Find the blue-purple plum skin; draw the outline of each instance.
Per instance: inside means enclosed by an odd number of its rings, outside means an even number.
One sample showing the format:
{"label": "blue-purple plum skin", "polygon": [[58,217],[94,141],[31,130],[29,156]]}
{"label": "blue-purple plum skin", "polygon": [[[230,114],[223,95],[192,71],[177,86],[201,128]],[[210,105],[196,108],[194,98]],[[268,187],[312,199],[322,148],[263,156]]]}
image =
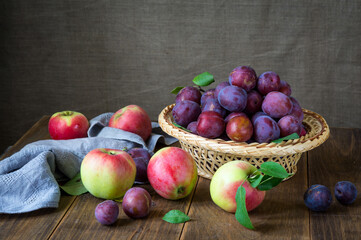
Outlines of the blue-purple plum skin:
{"label": "blue-purple plum skin", "polygon": [[322,212],[327,210],[330,206],[332,202],[332,195],[330,190],[326,186],[318,184],[315,184],[308,188],[304,194],[304,202],[307,207],[311,210],[317,212]]}

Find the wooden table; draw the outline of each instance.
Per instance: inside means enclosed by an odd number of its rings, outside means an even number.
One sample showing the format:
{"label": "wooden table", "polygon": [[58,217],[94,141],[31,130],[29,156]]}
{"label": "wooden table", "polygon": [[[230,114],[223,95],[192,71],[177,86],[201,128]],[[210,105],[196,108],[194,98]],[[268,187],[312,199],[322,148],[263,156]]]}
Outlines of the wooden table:
{"label": "wooden table", "polygon": [[[303,195],[308,186],[315,184],[322,184],[330,188],[332,192],[337,181],[344,180],[352,181],[361,193],[361,129],[354,129],[332,128],[330,138],[321,146],[304,154],[299,161],[297,174],[292,178],[267,192],[264,202],[256,209],[250,213],[250,217],[256,229],[252,231],[245,228],[238,223],[233,215],[222,210],[211,201],[209,190],[210,180],[199,177],[196,188],[190,196],[184,199],[175,201],[166,200],[157,195],[148,184],[144,186],[151,194],[156,205],[146,219],[134,220],[129,218],[121,211],[118,221],[113,226],[101,226],[94,217],[94,210],[97,204],[103,201],[92,196],[88,193],[80,196],[68,196],[64,194],[57,209],[42,209],[29,213],[12,215],[0,214],[0,239],[168,239],[294,239],[361,239],[361,200],[359,195],[354,204],[347,206],[340,205],[335,199],[327,212],[318,213],[309,211],[303,203]],[[13,147],[4,157],[8,156],[21,149],[24,145],[37,140],[50,138],[47,131],[47,123],[49,118],[45,116],[38,121]],[[183,224],[171,224],[162,220],[163,215],[173,209],[178,209],[188,214],[192,220]]]}

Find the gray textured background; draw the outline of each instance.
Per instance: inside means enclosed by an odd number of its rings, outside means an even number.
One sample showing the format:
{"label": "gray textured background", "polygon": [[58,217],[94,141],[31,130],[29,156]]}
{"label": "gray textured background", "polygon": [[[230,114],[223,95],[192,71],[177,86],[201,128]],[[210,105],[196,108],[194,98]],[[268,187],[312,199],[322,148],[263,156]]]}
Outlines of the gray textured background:
{"label": "gray textured background", "polygon": [[277,1],[235,1],[218,1],[214,0],[178,1],[154,0],[149,1],[81,0],[56,0],[52,1],[38,0],[7,0],[0,2],[0,77],[1,81],[0,94],[0,152],[15,141],[43,115],[50,115],[55,112],[68,109],[83,112],[89,119],[103,112],[114,111],[128,104],[137,104],[143,107],[154,121],[165,106],[173,102],[174,98],[168,91],[179,85],[190,85],[194,76],[205,71],[212,73],[218,83],[226,80],[230,71],[238,65],[251,65],[258,74],[268,70],[274,71],[291,84],[294,95],[303,107],[314,111],[324,116],[330,126],[345,127],[361,127],[360,93],[361,89],[361,1],[326,1],[322,0],[296,1],[283,0]]}

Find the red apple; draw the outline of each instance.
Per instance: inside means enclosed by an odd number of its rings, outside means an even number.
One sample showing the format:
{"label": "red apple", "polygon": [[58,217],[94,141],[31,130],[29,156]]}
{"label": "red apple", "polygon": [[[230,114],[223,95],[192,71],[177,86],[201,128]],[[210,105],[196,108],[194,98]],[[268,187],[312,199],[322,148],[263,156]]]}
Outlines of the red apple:
{"label": "red apple", "polygon": [[246,161],[236,160],[234,161],[228,162],[220,167],[216,172],[213,177],[210,184],[210,194],[213,202],[217,205],[226,211],[231,212],[235,212],[237,208],[236,200],[235,198],[237,190],[241,184],[245,188],[246,192],[246,207],[248,212],[252,210],[262,203],[265,196],[266,191],[261,191],[252,187],[246,179],[250,175],[258,169]]}
{"label": "red apple", "polygon": [[48,125],[48,130],[50,135],[52,139],[59,140],[71,139],[78,138],[87,137],[87,131],[89,127],[89,123],[86,117],[81,113],[73,111],[64,111],[58,112],[53,114],[50,119]]}
{"label": "red apple", "polygon": [[175,200],[183,198],[189,195],[195,186],[197,179],[197,167],[191,155],[183,149],[175,147],[166,147],[161,149],[152,156],[148,165],[147,173],[150,184],[159,195],[167,199]]}
{"label": "red apple", "polygon": [[115,128],[122,129],[122,130],[134,133],[142,137],[145,142],[150,136],[152,130],[151,121],[148,115],[145,110],[140,107],[136,105],[129,105],[114,113],[109,122],[109,126]]}
{"label": "red apple", "polygon": [[96,197],[107,199],[118,199],[124,196],[125,192],[133,186],[136,174],[136,166],[134,161],[130,155],[124,151],[115,149],[98,148],[91,151],[85,156],[82,162],[80,171],[81,175],[81,179],[84,186],[90,193]]}

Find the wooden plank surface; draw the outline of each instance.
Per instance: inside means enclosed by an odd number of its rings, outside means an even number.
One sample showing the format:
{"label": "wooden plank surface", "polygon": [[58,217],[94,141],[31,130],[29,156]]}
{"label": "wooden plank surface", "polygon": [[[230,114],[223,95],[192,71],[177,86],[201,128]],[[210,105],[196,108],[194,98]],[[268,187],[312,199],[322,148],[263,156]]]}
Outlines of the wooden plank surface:
{"label": "wooden plank surface", "polygon": [[[361,185],[361,178],[359,173],[361,169],[361,129],[348,129],[332,128],[329,140],[319,147],[303,155],[298,164],[298,172],[294,177],[268,192],[264,201],[260,206],[250,213],[250,217],[256,229],[252,231],[243,227],[238,223],[233,215],[222,210],[211,201],[209,190],[209,180],[200,177],[193,193],[185,199],[174,201],[166,200],[157,195],[150,185],[141,185],[149,191],[155,204],[148,218],[135,220],[129,218],[121,211],[115,226],[101,226],[94,217],[95,206],[103,200],[87,194],[76,197],[62,195],[58,209],[42,209],[30,213],[9,215],[0,213],[0,239],[94,239],[98,238],[109,239],[234,239],[239,238],[248,239],[359,239],[361,232],[361,204],[360,195],[352,206],[343,206],[334,200],[330,209],[322,214],[309,211],[303,203],[303,194],[310,185],[317,183],[328,186],[332,192],[336,182],[342,180],[348,180],[355,183],[360,193]],[[44,117],[38,122],[3,156],[8,156],[19,150],[28,143],[49,138],[47,127],[48,117]],[[164,222],[161,218],[171,209],[177,209],[187,213],[192,220],[184,224],[172,224]]]}
{"label": "wooden plank surface", "polygon": [[320,184],[327,186],[330,190],[333,195],[334,192],[334,187],[337,182],[345,180],[353,182],[358,190],[358,196],[354,204],[347,206],[342,205],[333,197],[333,202],[330,208],[325,212],[311,212],[310,224],[310,228],[312,239],[361,239],[361,198],[360,200],[361,191],[361,129],[351,129],[335,128],[331,130],[331,135],[327,142],[319,147],[309,152],[309,164],[308,168],[309,174],[309,185]]}
{"label": "wooden plank surface", "polygon": [[187,197],[183,199],[174,201],[164,199],[157,194],[149,184],[140,186],[148,190],[155,205],[151,210],[150,215],[144,219],[130,219],[122,210],[121,203],[118,203],[120,209],[120,213],[117,221],[114,225],[108,226],[103,226],[94,218],[94,212],[96,205],[105,200],[93,197],[89,193],[79,196],[54,233],[51,239],[156,239],[179,239],[184,224],[173,224],[163,221],[162,218],[167,212],[173,209],[177,209],[186,213],[188,212],[194,191]]}
{"label": "wooden plank surface", "polygon": [[[0,214],[0,240],[11,239],[48,239],[51,234],[59,223],[76,197],[62,195],[60,200],[59,207],[56,209],[51,208],[47,209],[43,209],[28,213],[11,215],[9,214]],[[48,116],[44,116],[28,131],[24,135],[8,152],[6,152],[2,158],[4,158],[18,151],[27,144],[38,140],[47,139],[50,137],[47,129],[47,125],[49,118]]]}

